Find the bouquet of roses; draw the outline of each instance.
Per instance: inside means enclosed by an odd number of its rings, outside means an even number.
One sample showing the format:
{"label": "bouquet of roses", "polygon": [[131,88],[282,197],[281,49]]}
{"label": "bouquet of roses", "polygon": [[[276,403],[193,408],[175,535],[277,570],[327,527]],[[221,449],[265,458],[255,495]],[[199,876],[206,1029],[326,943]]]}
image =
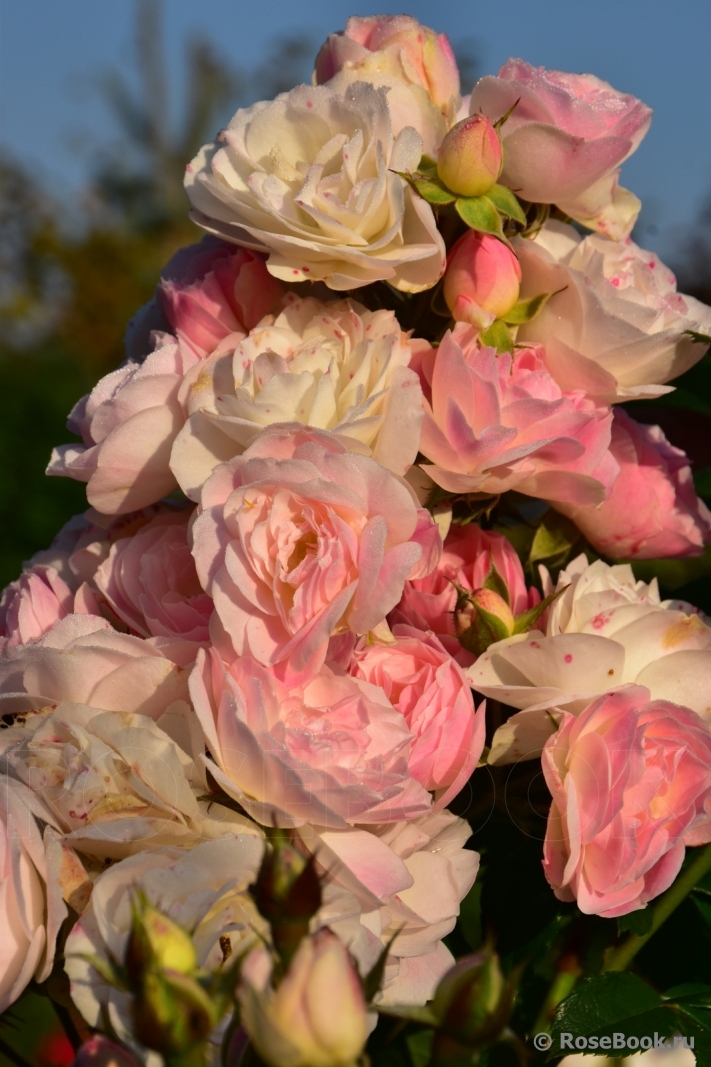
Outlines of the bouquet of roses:
{"label": "bouquet of roses", "polygon": [[711,309],[680,293],[666,265],[629,239],[641,203],[619,184],[620,167],[650,126],[650,108],[594,77],[537,69],[513,58],[464,97],[448,40],[406,16],[354,18],[319,51],[312,83],[241,110],[185,169],[192,219],[208,234],[167,263],[153,298],[128,325],[125,362],[75,405],[67,425],[81,441],[56,448],[47,473],[85,481],[89,510],[69,522],[2,595],[0,862],[0,1011],[31,988],[53,997],[85,1043],[76,1064],[317,1066],[504,1063],[575,1048],[645,1048],[674,1032],[709,1055],[711,985],[682,986],[636,956],[680,903],[695,900],[698,938],[708,938],[711,819],[711,627],[691,603],[660,598],[652,559],[700,556],[711,539],[711,515],[695,491],[688,459],[657,427],[636,422],[621,405],[672,393],[671,381],[700,363],[711,340]]}

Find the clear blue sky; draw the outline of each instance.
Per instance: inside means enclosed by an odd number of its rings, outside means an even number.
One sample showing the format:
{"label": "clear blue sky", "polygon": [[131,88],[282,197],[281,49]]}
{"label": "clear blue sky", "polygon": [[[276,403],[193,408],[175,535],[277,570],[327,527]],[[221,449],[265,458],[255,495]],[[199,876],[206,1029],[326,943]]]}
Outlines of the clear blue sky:
{"label": "clear blue sky", "polygon": [[[495,73],[506,58],[517,55],[535,64],[571,71],[590,71],[610,81],[616,88],[634,93],[654,108],[655,118],[645,143],[625,167],[623,182],[641,197],[645,205],[645,228],[645,245],[669,254],[683,227],[690,225],[711,189],[711,2],[707,0],[451,0],[445,3],[410,0],[409,13],[449,34],[452,40],[475,39],[484,71]],[[127,69],[131,65],[133,0],[0,0],[0,143],[21,160],[33,164],[60,194],[70,196],[82,186],[87,156],[82,146],[113,132],[94,80],[109,64]],[[253,67],[274,35],[309,29],[319,39],[342,26],[349,13],[402,10],[401,6],[325,0],[164,0],[168,59],[178,85],[184,36],[198,30],[235,63]]]}

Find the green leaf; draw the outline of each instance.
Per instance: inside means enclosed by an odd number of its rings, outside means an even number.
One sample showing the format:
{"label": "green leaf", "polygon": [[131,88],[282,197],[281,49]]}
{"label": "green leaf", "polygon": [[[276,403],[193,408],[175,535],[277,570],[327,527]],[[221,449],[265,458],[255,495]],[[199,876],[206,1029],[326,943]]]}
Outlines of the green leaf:
{"label": "green leaf", "polygon": [[467,226],[474,230],[495,236],[508,244],[503,232],[501,217],[493,202],[486,196],[479,197],[457,198],[455,206],[458,213]]}
{"label": "green leaf", "polygon": [[500,213],[520,223],[525,226],[528,222],[524,211],[514,193],[508,187],[496,184],[490,188],[486,194],[487,198],[491,200]]}
{"label": "green leaf", "polygon": [[549,300],[563,290],[559,290],[540,294],[525,300],[518,301],[503,318],[505,322],[511,325],[518,325],[532,321],[540,312]]}
{"label": "green leaf", "polygon": [[510,608],[510,595],[509,590],[504,580],[493,563],[492,564],[484,582],[483,588],[496,592],[506,603]]}
{"label": "green leaf", "polygon": [[[548,1059],[558,1058],[567,1046],[561,1044],[561,1033],[583,1037],[611,1035],[615,1032],[621,1032],[628,1036],[650,1036],[655,1030],[664,1034],[673,1032],[675,1019],[660,995],[638,977],[624,972],[613,972],[595,976],[581,981],[575,989],[558,1007],[551,1029],[553,1042]],[[586,1049],[591,1054],[600,1050]]]}
{"label": "green leaf", "polygon": [[444,205],[451,204],[456,200],[456,196],[447,189],[435,175],[414,173],[396,172],[412,185],[419,195],[429,203],[436,205]]}
{"label": "green leaf", "polygon": [[514,344],[510,330],[503,320],[497,319],[489,328],[481,333],[480,338],[482,344],[488,346],[496,348],[498,355],[507,352],[513,352]]}
{"label": "green leaf", "polygon": [[631,912],[626,915],[619,917],[617,921],[618,933],[630,933],[642,936],[646,934],[651,930],[653,918],[653,911],[650,907]]}
{"label": "green leaf", "polygon": [[545,563],[549,568],[558,569],[562,568],[569,558],[574,547],[580,539],[581,535],[574,523],[558,513],[551,510],[545,514],[535,534],[529,555],[528,562],[529,567],[533,568],[540,563]]}
{"label": "green leaf", "polygon": [[430,1062],[434,1034],[432,1030],[420,1030],[414,1033],[408,1034],[406,1042],[412,1065],[412,1067],[427,1067]]}
{"label": "green leaf", "polygon": [[481,899],[483,886],[482,881],[479,877],[461,903],[457,926],[470,948],[475,951],[480,948],[483,938],[482,929]]}
{"label": "green leaf", "polygon": [[676,559],[665,559],[638,561],[632,561],[633,572],[638,580],[649,582],[656,576],[666,592],[671,593],[693,581],[711,576],[711,546],[707,546],[702,556]]}

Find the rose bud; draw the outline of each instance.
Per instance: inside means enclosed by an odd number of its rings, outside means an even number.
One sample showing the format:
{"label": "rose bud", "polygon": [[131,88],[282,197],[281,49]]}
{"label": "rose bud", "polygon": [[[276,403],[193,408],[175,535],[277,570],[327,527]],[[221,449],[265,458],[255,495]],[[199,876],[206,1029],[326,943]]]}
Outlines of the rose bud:
{"label": "rose bud", "polygon": [[455,320],[466,322],[475,328],[486,329],[497,319],[507,314],[518,300],[521,278],[520,264],[514,253],[501,241],[495,237],[470,230],[454,246],[450,254],[444,281],[444,294],[446,302]]}
{"label": "rose bud", "polygon": [[302,940],[294,959],[276,990],[271,985],[272,959],[264,947],[256,948],[243,963],[238,994],[241,1008],[241,1019],[260,1057],[272,1067],[286,1063],[311,1067],[354,1067],[362,1052],[368,1033],[366,1006],[361,984],[346,947],[330,930],[325,928]]}
{"label": "rose bud", "polygon": [[497,956],[487,951],[462,958],[443,976],[437,988],[432,1006],[433,1011],[440,1021],[434,1044],[432,1063],[451,1062],[454,1058],[451,1053],[485,1044],[497,1037],[508,1021],[511,1009],[511,995],[504,982]]}
{"label": "rose bud", "polygon": [[144,1045],[168,1057],[179,1057],[205,1041],[219,1020],[218,1008],[222,1006],[218,1000],[213,1000],[206,991],[195,979],[177,972],[160,973],[155,971],[146,974],[139,994],[134,996],[132,1008],[134,1036]]}
{"label": "rose bud", "polygon": [[497,181],[503,165],[503,154],[500,140],[491,122],[486,116],[477,114],[459,122],[447,133],[440,147],[437,168],[439,178],[450,191],[464,197],[476,197],[484,195]]}
{"label": "rose bud", "polygon": [[197,957],[195,947],[188,933],[169,918],[140,898],[134,905],[132,927],[126,950],[125,965],[130,981],[137,984],[141,982],[146,972],[153,968],[170,970],[183,974],[191,974],[197,968]]}
{"label": "rose bud", "polygon": [[470,594],[461,596],[455,610],[455,626],[460,642],[464,648],[476,655],[482,654],[491,644],[511,636],[514,630],[515,620],[510,607],[501,595],[490,589],[479,589]]}
{"label": "rose bud", "polygon": [[295,953],[302,938],[308,933],[309,921],[320,908],[322,899],[320,878],[315,868],[315,856],[306,857],[291,844],[286,833],[278,831],[266,849],[256,880],[249,890],[261,915],[270,924],[274,948],[284,964],[288,965]]}

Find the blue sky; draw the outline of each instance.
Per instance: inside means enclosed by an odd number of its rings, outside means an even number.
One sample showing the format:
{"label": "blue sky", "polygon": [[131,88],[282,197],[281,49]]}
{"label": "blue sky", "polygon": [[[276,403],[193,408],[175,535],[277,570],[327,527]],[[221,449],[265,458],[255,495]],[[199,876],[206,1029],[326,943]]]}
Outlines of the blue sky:
{"label": "blue sky", "polygon": [[[484,72],[495,73],[506,58],[517,55],[533,63],[570,71],[590,71],[611,82],[618,89],[634,93],[655,109],[651,132],[635,156],[625,165],[623,182],[644,200],[644,243],[670,255],[684,228],[690,226],[711,190],[711,79],[708,72],[711,19],[710,0],[489,0],[452,0],[439,4],[410,0],[409,13],[449,34],[452,40],[474,39]],[[131,68],[133,0],[0,0],[0,143],[50,182],[57,194],[70,196],[80,189],[86,173],[88,143],[113,133],[95,81],[107,66]],[[336,0],[200,0],[164,0],[169,67],[178,86],[183,42],[187,34],[199,31],[235,63],[253,67],[275,34],[309,30],[319,40],[343,25],[348,14],[403,10],[399,4],[366,4]]]}

